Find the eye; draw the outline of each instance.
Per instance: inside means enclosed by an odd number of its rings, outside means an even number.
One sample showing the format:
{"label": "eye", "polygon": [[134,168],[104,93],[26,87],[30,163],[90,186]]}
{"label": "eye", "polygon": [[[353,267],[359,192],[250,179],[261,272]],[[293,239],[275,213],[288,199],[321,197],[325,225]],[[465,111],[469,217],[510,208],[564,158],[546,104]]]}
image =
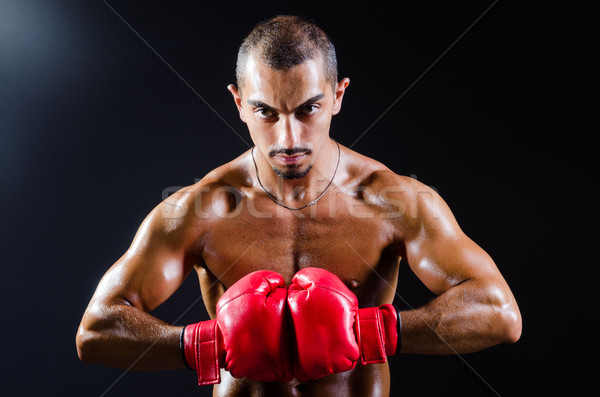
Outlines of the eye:
{"label": "eye", "polygon": [[305,115],[308,115],[313,114],[317,112],[319,108],[317,105],[313,104],[305,106],[301,109],[301,113]]}
{"label": "eye", "polygon": [[262,118],[270,118],[275,116],[274,112],[272,110],[264,108],[258,108],[254,111]]}

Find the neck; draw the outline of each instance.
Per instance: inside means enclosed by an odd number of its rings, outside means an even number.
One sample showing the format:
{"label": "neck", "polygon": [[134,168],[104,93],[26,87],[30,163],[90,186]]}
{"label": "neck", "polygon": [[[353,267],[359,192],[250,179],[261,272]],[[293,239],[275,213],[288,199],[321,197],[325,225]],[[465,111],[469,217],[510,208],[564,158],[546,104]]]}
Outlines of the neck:
{"label": "neck", "polygon": [[340,155],[337,143],[328,137],[326,142],[318,152],[312,152],[315,157],[310,170],[306,175],[301,178],[295,179],[286,179],[276,174],[272,167],[263,153],[261,153],[254,148],[252,150],[258,173],[258,181],[264,189],[280,202],[290,206],[297,207],[307,204],[313,200],[317,199],[321,193],[325,190],[332,181],[336,172]]}

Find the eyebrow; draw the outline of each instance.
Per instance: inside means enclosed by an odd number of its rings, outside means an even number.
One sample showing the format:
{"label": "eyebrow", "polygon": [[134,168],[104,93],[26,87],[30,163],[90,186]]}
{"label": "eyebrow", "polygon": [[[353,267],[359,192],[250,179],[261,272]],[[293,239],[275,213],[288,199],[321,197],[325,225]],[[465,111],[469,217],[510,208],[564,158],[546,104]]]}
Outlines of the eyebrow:
{"label": "eyebrow", "polygon": [[[311,104],[320,100],[326,96],[322,93],[320,93],[310,98],[294,109],[294,111],[296,111]],[[248,99],[247,102],[250,105],[256,107],[261,107],[271,111],[275,111],[277,110],[273,107],[261,101],[250,99]]]}

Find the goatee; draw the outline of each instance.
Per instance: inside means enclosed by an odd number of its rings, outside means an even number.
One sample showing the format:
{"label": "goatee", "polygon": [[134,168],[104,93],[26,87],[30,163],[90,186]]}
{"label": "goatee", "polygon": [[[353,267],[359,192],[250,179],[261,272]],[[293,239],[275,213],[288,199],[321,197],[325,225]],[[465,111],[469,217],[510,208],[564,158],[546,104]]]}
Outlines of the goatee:
{"label": "goatee", "polygon": [[298,169],[296,165],[287,166],[285,170],[280,169],[275,167],[273,167],[274,172],[279,176],[286,180],[299,179],[303,177],[308,174],[308,173],[312,168],[312,164],[303,169]]}

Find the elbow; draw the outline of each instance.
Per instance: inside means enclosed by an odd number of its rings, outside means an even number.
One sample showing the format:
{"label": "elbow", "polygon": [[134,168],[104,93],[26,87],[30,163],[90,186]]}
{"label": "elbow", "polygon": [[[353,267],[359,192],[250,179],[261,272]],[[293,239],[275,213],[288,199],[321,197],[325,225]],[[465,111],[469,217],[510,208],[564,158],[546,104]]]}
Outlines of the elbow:
{"label": "elbow", "polygon": [[509,343],[515,343],[520,339],[522,331],[522,320],[519,308],[514,297],[508,288],[488,287],[487,289],[489,321],[490,331],[493,330],[491,334],[494,344]]}
{"label": "elbow", "polygon": [[97,333],[88,329],[82,324],[81,324],[78,329],[76,337],[76,347],[78,356],[81,362],[88,364],[97,363],[96,350],[98,335]]}
{"label": "elbow", "polygon": [[90,352],[90,332],[84,329],[84,328],[81,324],[78,329],[75,342],[76,342],[76,347],[78,356],[80,360],[84,363],[90,363],[93,361]]}
{"label": "elbow", "polygon": [[514,300],[510,303],[507,303],[497,310],[499,326],[500,340],[501,343],[515,343],[520,339],[522,331],[522,320],[520,312]]}
{"label": "elbow", "polygon": [[520,339],[522,332],[522,320],[518,308],[514,309],[505,314],[505,336],[505,343],[516,343]]}
{"label": "elbow", "polygon": [[103,314],[103,306],[93,305],[87,309],[78,328],[75,340],[78,357],[84,363],[99,363],[102,352],[107,347],[102,345],[105,338],[106,332],[109,328],[108,320]]}

